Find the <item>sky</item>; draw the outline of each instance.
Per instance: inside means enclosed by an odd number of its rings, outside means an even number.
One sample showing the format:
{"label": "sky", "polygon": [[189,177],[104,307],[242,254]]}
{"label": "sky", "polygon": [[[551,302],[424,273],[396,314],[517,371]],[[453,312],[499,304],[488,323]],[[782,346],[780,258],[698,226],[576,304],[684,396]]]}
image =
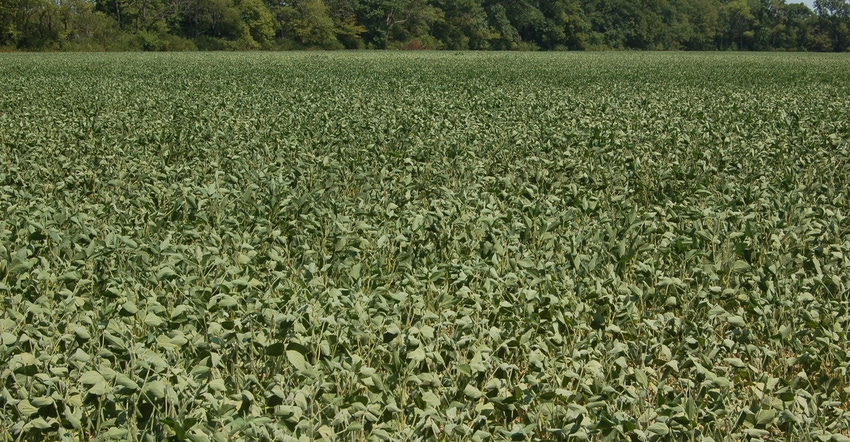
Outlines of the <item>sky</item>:
{"label": "sky", "polygon": [[814,0],[787,0],[786,3],[803,3],[809,6],[810,9],[814,9]]}

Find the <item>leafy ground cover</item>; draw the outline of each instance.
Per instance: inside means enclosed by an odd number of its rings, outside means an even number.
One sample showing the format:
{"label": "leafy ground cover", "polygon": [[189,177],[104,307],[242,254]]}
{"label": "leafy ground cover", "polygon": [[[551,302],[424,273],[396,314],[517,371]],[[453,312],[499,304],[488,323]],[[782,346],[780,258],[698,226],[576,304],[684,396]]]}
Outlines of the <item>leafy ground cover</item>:
{"label": "leafy ground cover", "polygon": [[848,288],[850,284],[850,59],[846,55],[700,54],[299,53],[295,54],[11,54],[0,61],[0,439],[230,440],[234,439],[659,440],[850,440],[850,365]]}

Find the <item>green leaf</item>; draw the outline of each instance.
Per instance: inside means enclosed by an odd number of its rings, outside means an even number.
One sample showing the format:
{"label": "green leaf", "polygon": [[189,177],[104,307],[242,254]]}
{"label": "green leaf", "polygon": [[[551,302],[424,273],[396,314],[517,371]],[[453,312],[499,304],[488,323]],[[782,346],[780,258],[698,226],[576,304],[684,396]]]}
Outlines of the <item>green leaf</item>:
{"label": "green leaf", "polygon": [[265,354],[269,356],[276,357],[282,356],[284,352],[286,347],[283,343],[278,342],[270,345],[265,348]]}
{"label": "green leaf", "polygon": [[358,263],[357,263],[350,268],[348,272],[350,278],[354,279],[355,280],[359,279],[361,274],[362,264]]}
{"label": "green leaf", "polygon": [[186,434],[187,439],[192,442],[209,442],[211,441],[210,437],[206,435],[201,431],[196,429],[191,431]]}
{"label": "green leaf", "polygon": [[128,429],[116,427],[111,427],[105,434],[106,438],[111,439],[125,439],[129,433]]}
{"label": "green leaf", "polygon": [[801,303],[806,303],[811,302],[815,300],[815,298],[811,293],[807,292],[803,292],[799,294],[798,295],[796,299],[796,300]]}
{"label": "green leaf", "polygon": [[41,408],[47,406],[54,405],[55,401],[52,397],[46,396],[39,397],[32,397],[31,402],[35,407]]}
{"label": "green leaf", "polygon": [[756,415],[756,425],[761,426],[766,426],[772,424],[776,417],[776,411],[772,409],[761,409]]}
{"label": "green leaf", "polygon": [[749,428],[744,430],[745,434],[751,437],[758,438],[760,439],[765,437],[770,436],[770,432],[766,430],[762,429],[753,428]]}
{"label": "green leaf", "polygon": [[428,405],[433,408],[438,408],[441,402],[440,398],[432,392],[428,391],[422,394],[422,400]]}
{"label": "green leaf", "polygon": [[732,266],[731,268],[732,272],[742,272],[750,269],[751,268],[750,264],[745,261],[741,260],[736,260]]}
{"label": "green leaf", "polygon": [[73,329],[74,333],[77,337],[79,339],[85,341],[87,341],[91,339],[91,335],[87,329],[81,326],[75,326]]}
{"label": "green leaf", "polygon": [[318,428],[317,433],[321,436],[322,440],[327,441],[331,441],[336,440],[336,434],[332,428],[326,425],[323,425]]}
{"label": "green leaf", "polygon": [[9,366],[13,368],[13,372],[16,373],[31,376],[37,373],[38,369],[37,370],[38,360],[30,353],[20,353],[10,357]]}
{"label": "green leaf", "polygon": [[163,267],[157,272],[156,277],[157,281],[162,281],[166,280],[171,279],[177,276],[176,272],[172,268],[168,267]]}
{"label": "green leaf", "polygon": [[31,403],[28,399],[22,399],[16,406],[18,412],[23,416],[30,416],[38,413],[39,409],[33,405]]}
{"label": "green leaf", "polygon": [[472,399],[476,399],[480,398],[483,394],[482,393],[479,389],[472,385],[471,384],[467,384],[467,385],[464,389],[464,394],[468,397]]}
{"label": "green leaf", "polygon": [[648,432],[662,436],[666,435],[670,432],[669,427],[664,423],[660,422],[656,422],[652,424],[647,428]]}
{"label": "green leaf", "polygon": [[214,391],[219,392],[226,392],[226,387],[225,383],[223,379],[217,379],[210,381],[208,384],[208,388]]}
{"label": "green leaf", "polygon": [[130,301],[126,301],[121,307],[120,314],[127,317],[134,316],[138,312],[138,308],[134,302]]}
{"label": "green leaf", "polygon": [[635,378],[641,386],[645,386],[644,387],[648,385],[648,378],[646,373],[643,369],[636,368],[634,371]]}
{"label": "green leaf", "polygon": [[77,408],[66,407],[63,411],[63,416],[69,423],[73,429],[80,429],[82,426],[82,408]]}
{"label": "green leaf", "polygon": [[521,267],[525,269],[531,268],[535,267],[535,263],[529,258],[524,258],[517,261],[517,264]]}
{"label": "green leaf", "polygon": [[217,303],[218,306],[226,308],[237,306],[239,304],[238,300],[234,297],[229,295],[221,295]]}
{"label": "green leaf", "polygon": [[58,424],[56,420],[52,418],[48,421],[40,417],[33,420],[29,423],[30,426],[39,430],[46,430]]}
{"label": "green leaf", "polygon": [[6,269],[8,274],[12,275],[16,275],[24,272],[30,270],[34,266],[38,259],[27,259],[26,256],[21,256],[20,252],[13,255],[13,257],[11,262]]}
{"label": "green leaf", "polygon": [[151,381],[147,381],[144,385],[142,389],[142,393],[154,399],[160,399],[164,397],[166,393],[166,385],[162,381],[156,380]]}
{"label": "green leaf", "polygon": [[391,298],[399,302],[404,302],[408,297],[407,293],[403,292],[390,292],[389,295]]}
{"label": "green leaf", "polygon": [[101,382],[105,381],[104,377],[97,371],[88,371],[81,375],[78,381],[85,385],[94,385]]}
{"label": "green leaf", "polygon": [[729,315],[727,318],[729,325],[740,328],[744,328],[748,325],[742,316],[734,315]]}
{"label": "green leaf", "polygon": [[90,388],[89,387],[88,393],[97,396],[101,396],[107,394],[110,390],[109,386],[104,380],[95,384]]}
{"label": "green leaf", "polygon": [[673,372],[678,373],[679,371],[679,365],[677,360],[671,360],[666,363],[665,366],[670,368]]}
{"label": "green leaf", "polygon": [[746,368],[746,364],[739,358],[724,358],[724,361],[734,368],[738,368],[741,369]]}
{"label": "green leaf", "polygon": [[407,354],[407,359],[410,359],[415,362],[421,362],[426,358],[426,354],[423,347],[421,345],[412,351]]}
{"label": "green leaf", "polygon": [[159,317],[155,314],[151,312],[148,312],[144,320],[145,325],[146,325],[150,327],[157,327],[163,324],[163,319]]}
{"label": "green leaf", "polygon": [[0,333],[0,344],[4,345],[5,346],[10,346],[14,345],[17,341],[18,337],[8,332],[4,332]]}
{"label": "green leaf", "polygon": [[139,389],[139,385],[125,374],[118,374],[115,378],[115,383],[123,387],[134,391]]}
{"label": "green leaf", "polygon": [[300,372],[307,372],[311,370],[311,366],[307,363],[306,359],[303,354],[297,351],[293,350],[286,350],[286,356],[288,361],[294,368]]}

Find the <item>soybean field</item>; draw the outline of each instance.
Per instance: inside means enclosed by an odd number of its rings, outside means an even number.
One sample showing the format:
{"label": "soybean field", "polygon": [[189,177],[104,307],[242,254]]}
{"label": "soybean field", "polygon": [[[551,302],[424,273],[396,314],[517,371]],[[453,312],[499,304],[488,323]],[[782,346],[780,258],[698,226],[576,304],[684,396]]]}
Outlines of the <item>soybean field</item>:
{"label": "soybean field", "polygon": [[775,53],[642,53],[304,52],[298,53],[0,54],[0,440],[130,440],[134,441],[337,440],[850,441],[850,55]]}

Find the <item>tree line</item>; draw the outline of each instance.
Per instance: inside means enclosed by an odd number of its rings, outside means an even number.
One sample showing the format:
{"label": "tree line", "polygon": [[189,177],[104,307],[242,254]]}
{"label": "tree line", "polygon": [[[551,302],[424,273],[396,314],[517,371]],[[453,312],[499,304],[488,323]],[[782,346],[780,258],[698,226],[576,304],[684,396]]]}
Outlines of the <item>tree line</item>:
{"label": "tree line", "polygon": [[816,0],[814,10],[802,4],[776,0],[0,0],[0,48],[11,50],[149,50],[344,49],[563,50],[635,49],[646,50],[747,50],[850,51],[850,0]]}

